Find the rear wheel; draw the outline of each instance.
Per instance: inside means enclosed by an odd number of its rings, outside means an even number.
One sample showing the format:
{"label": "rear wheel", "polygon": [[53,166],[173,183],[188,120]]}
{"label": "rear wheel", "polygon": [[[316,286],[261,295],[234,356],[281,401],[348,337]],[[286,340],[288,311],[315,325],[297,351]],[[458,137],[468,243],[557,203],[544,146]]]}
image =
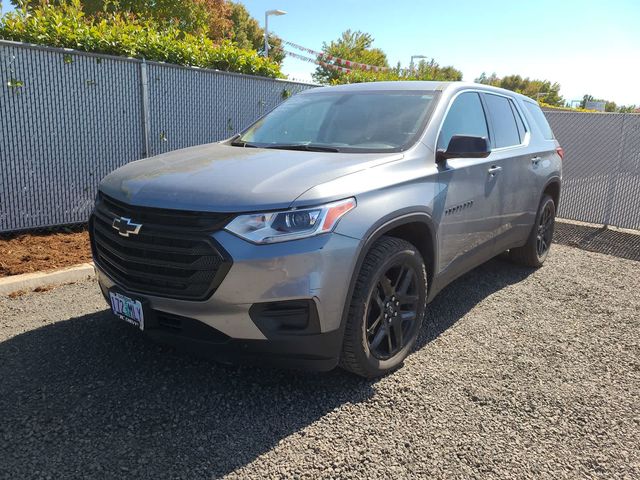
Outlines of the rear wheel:
{"label": "rear wheel", "polygon": [[380,376],[400,366],[413,347],[419,332],[426,307],[427,277],[424,262],[418,250],[410,243],[394,237],[383,237],[375,242],[365,258],[357,279],[349,311],[340,363],[343,368],[359,375],[370,378]]}
{"label": "rear wheel", "polygon": [[511,259],[525,266],[538,267],[542,266],[549,252],[551,245],[554,231],[556,210],[554,201],[550,196],[545,195],[540,204],[536,218],[536,222],[526,243],[524,246],[510,250],[509,255]]}

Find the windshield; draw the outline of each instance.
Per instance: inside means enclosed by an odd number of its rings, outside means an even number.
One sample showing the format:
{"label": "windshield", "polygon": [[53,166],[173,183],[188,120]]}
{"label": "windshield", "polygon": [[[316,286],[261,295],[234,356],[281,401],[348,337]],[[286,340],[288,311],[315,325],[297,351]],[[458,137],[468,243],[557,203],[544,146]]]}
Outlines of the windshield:
{"label": "windshield", "polygon": [[415,142],[426,124],[435,94],[431,92],[417,91],[368,91],[370,92],[314,93],[292,97],[250,127],[234,141],[234,145],[272,148],[303,147],[307,150],[316,149],[320,151],[381,152],[404,150]]}

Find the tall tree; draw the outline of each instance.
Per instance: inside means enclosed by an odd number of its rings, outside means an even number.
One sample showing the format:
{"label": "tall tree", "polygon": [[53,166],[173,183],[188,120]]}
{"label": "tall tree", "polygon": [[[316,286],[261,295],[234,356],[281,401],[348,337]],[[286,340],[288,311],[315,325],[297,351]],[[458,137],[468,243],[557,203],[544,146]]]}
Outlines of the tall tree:
{"label": "tall tree", "polygon": [[494,73],[488,76],[483,72],[475,81],[479,83],[495,86],[517,92],[539,101],[555,106],[564,106],[564,100],[560,93],[560,84],[556,82],[552,82],[548,80],[544,80],[524,78],[519,75],[510,75],[500,78]]}
{"label": "tall tree", "polygon": [[[375,66],[388,67],[388,63],[386,55],[381,49],[372,47],[374,39],[369,33],[358,31],[347,30],[341,34],[340,38],[329,43],[323,42],[322,51],[327,54],[351,61]],[[320,83],[334,83],[344,74],[340,72],[320,66],[318,66],[312,77]]]}
{"label": "tall tree", "polygon": [[585,94],[583,97],[582,101],[580,103],[580,108],[586,108],[586,106],[587,102],[594,101],[594,97],[593,96],[589,94]]}

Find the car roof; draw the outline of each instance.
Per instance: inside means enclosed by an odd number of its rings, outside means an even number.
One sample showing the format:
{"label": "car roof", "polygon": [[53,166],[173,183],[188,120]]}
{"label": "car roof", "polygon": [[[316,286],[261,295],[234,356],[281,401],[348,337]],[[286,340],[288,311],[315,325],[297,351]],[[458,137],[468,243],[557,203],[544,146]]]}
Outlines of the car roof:
{"label": "car roof", "polygon": [[316,89],[312,89],[304,91],[305,94],[323,92],[340,92],[373,91],[396,91],[409,90],[413,91],[417,90],[424,91],[441,91],[445,89],[448,84],[460,82],[421,81],[386,81],[382,82],[369,82],[346,84],[331,86],[326,86]]}
{"label": "car roof", "polygon": [[387,81],[383,82],[368,82],[328,86],[306,90],[300,94],[311,94],[335,92],[382,91],[456,91],[466,89],[472,89],[481,90],[498,93],[509,96],[531,101],[530,98],[512,91],[488,85],[470,82],[454,81]]}

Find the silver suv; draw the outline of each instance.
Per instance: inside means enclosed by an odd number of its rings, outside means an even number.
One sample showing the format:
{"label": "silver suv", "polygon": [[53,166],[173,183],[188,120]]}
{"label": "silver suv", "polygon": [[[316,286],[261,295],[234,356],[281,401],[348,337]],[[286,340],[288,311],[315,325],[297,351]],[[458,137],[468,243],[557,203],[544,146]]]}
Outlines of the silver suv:
{"label": "silver suv", "polygon": [[429,302],[448,283],[478,265],[503,252],[525,266],[540,267],[549,253],[560,192],[562,151],[537,103],[522,95],[488,86],[455,82],[384,82],[311,89],[295,96],[228,141],[193,147],[130,163],[103,178],[90,224],[93,253],[100,286],[115,315],[145,331],[151,337],[226,361],[238,359],[328,371],[338,365],[364,377],[377,377],[399,366],[415,344]]}

